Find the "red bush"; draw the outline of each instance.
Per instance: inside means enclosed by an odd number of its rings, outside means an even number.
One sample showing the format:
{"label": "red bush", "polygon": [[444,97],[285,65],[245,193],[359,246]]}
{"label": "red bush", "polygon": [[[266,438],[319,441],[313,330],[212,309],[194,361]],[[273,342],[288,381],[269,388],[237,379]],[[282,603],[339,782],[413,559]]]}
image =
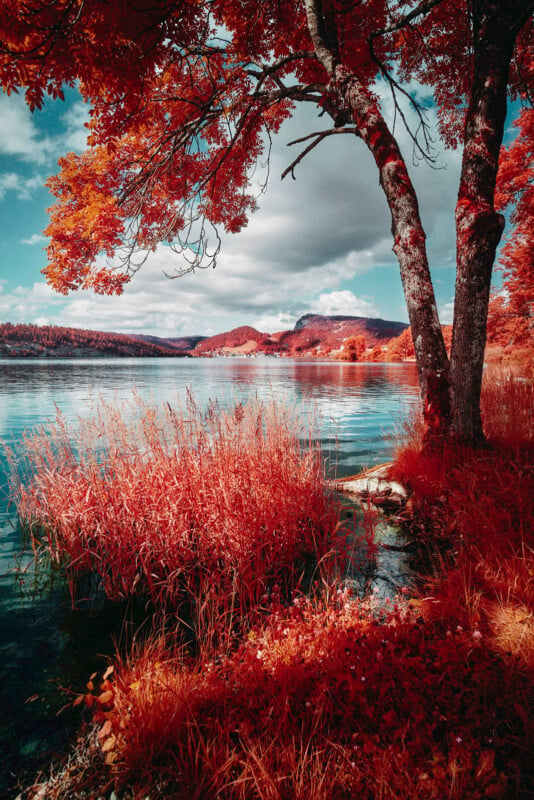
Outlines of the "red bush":
{"label": "red bush", "polygon": [[412,488],[412,532],[417,540],[426,542],[436,572],[423,591],[432,601],[422,603],[426,616],[475,629],[482,633],[487,645],[502,653],[512,653],[534,669],[534,435],[534,385],[507,374],[493,372],[486,376],[482,400],[483,425],[489,443],[486,449],[475,451],[450,443],[439,453],[421,453],[417,435],[398,450],[391,474]]}

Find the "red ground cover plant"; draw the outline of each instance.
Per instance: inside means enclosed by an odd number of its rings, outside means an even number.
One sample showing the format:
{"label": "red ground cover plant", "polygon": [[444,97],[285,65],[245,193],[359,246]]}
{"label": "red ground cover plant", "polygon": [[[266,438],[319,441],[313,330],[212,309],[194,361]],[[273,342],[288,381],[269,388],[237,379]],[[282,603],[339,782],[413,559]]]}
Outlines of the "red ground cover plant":
{"label": "red ground cover plant", "polygon": [[531,691],[526,668],[491,651],[478,636],[459,627],[445,631],[441,625],[395,608],[379,613],[372,603],[355,602],[346,591],[321,601],[298,598],[290,608],[275,611],[262,628],[252,632],[233,654],[194,661],[186,660],[157,643],[115,668],[116,678],[107,676],[91,695],[95,727],[92,765],[69,784],[70,797],[83,797],[72,787],[92,784],[94,792],[113,786],[122,798],[158,796],[177,799],[340,800],[387,798],[518,798],[528,785],[534,726]]}
{"label": "red ground cover plant", "polygon": [[158,606],[177,608],[184,599],[195,606],[197,615],[209,607],[209,599],[220,600],[227,609],[257,605],[276,585],[280,590],[297,585],[306,564],[313,560],[326,564],[338,537],[339,507],[327,494],[320,452],[289,411],[273,402],[238,403],[227,412],[214,403],[203,413],[190,396],[186,409],[179,411],[169,405],[161,411],[137,397],[133,405],[116,407],[103,403],[95,416],[70,425],[59,413],[54,421],[25,437],[23,458],[13,458],[12,489],[21,519],[31,534],[34,547],[65,567],[74,592],[78,574],[96,573],[110,599],[146,595]]}

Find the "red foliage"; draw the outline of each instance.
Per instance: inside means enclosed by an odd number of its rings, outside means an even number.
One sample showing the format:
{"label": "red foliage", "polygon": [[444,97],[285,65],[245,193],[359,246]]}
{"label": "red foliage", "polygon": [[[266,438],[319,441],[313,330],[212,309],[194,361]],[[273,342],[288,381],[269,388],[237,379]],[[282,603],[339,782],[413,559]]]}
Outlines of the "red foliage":
{"label": "red foliage", "polygon": [[355,335],[350,337],[344,342],[343,349],[343,355],[346,355],[347,359],[353,362],[361,360],[367,348],[365,336],[361,335]]}
{"label": "red foliage", "polygon": [[413,490],[411,514],[417,522],[413,533],[426,541],[439,574],[425,590],[431,599],[425,606],[426,617],[478,629],[489,646],[505,654],[511,653],[532,668],[534,664],[534,553],[534,471],[531,464],[534,442],[534,387],[531,383],[492,371],[486,378],[482,396],[483,425],[490,447],[486,452],[477,452],[451,442],[442,453],[421,452],[420,442],[412,429],[408,443],[403,445],[396,456],[392,474]]}
{"label": "red foliage", "polygon": [[514,124],[520,131],[512,144],[500,154],[496,201],[501,210],[511,209],[510,221],[513,227],[502,251],[500,259],[500,267],[504,275],[502,292],[491,299],[488,323],[488,343],[503,345],[506,353],[534,347],[534,238],[531,233],[534,216],[534,186],[532,172],[532,164],[534,157],[534,110],[526,107]]}
{"label": "red foliage", "polygon": [[386,360],[393,362],[403,361],[407,359],[415,357],[411,328],[408,328],[399,336],[393,339],[388,342],[386,353]]}
{"label": "red foliage", "polygon": [[520,787],[528,788],[533,725],[526,673],[492,653],[472,631],[455,628],[445,635],[442,626],[394,609],[377,620],[371,603],[356,604],[347,593],[340,593],[327,604],[298,599],[291,608],[273,613],[264,627],[256,631],[233,653],[189,664],[156,646],[146,648],[134,661],[117,666],[110,705],[98,703],[103,683],[92,701],[100,746],[119,788],[132,787],[139,795],[159,779],[165,796],[181,797],[253,798],[260,800],[276,797],[348,800],[354,797],[370,800],[381,797],[453,799],[519,796]]}
{"label": "red foliage", "polygon": [[[387,345],[385,357],[385,360],[395,362],[414,359],[415,353],[412,336],[411,327],[405,330],[401,335],[390,340]],[[450,354],[452,335],[452,325],[442,325],[441,327],[447,353]]]}

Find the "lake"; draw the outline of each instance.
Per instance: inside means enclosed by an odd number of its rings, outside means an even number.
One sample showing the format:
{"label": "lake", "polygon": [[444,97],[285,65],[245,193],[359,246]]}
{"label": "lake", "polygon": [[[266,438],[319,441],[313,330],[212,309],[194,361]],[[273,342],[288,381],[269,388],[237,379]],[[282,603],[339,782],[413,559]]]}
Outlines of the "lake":
{"label": "lake", "polygon": [[[107,401],[129,399],[134,388],[143,399],[172,404],[183,401],[189,388],[203,408],[211,398],[225,404],[255,396],[279,398],[296,407],[301,414],[319,413],[318,436],[338,476],[353,474],[368,466],[385,462],[391,457],[394,434],[419,397],[416,368],[414,364],[355,364],[343,362],[298,361],[268,358],[16,360],[0,360],[0,439],[18,443],[22,432],[53,418],[57,408],[69,419],[91,415],[100,395]],[[33,586],[28,557],[21,555],[21,534],[13,508],[9,504],[3,459],[0,463],[0,525],[0,797],[14,797],[16,793],[8,790],[24,766],[32,776],[46,754],[63,749],[66,736],[79,719],[79,710],[58,712],[68,699],[60,688],[70,686],[82,690],[89,673],[103,666],[99,654],[113,653],[120,623],[112,606],[87,602],[72,613],[64,587]]]}

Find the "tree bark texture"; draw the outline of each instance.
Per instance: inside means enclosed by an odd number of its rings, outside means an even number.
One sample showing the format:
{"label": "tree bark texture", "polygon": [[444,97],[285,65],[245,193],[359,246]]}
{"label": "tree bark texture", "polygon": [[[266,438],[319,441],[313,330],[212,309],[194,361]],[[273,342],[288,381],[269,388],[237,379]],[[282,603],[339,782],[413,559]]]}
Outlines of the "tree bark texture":
{"label": "tree bark texture", "polygon": [[319,0],[306,0],[309,29],[317,56],[330,76],[332,90],[338,93],[344,105],[350,109],[359,134],[373,155],[379,171],[381,186],[385,194],[391,213],[395,252],[399,261],[402,283],[411,326],[422,399],[427,444],[448,433],[451,419],[449,387],[449,364],[437,312],[436,302],[427,259],[425,235],[421,221],[416,194],[397,142],[387,125],[376,102],[369,91],[355,76],[340,63],[335,52],[322,34],[324,23],[322,19]]}
{"label": "tree bark texture", "polygon": [[515,38],[513,26],[518,6],[525,5],[511,0],[472,0],[474,65],[472,94],[466,117],[464,152],[456,213],[457,249],[457,266],[451,362],[451,376],[453,419],[452,430],[465,442],[476,443],[484,440],[480,414],[480,402],[489,297],[493,264],[504,225],[504,218],[494,210],[494,195],[500,149],[502,142],[506,112],[508,76]]}

